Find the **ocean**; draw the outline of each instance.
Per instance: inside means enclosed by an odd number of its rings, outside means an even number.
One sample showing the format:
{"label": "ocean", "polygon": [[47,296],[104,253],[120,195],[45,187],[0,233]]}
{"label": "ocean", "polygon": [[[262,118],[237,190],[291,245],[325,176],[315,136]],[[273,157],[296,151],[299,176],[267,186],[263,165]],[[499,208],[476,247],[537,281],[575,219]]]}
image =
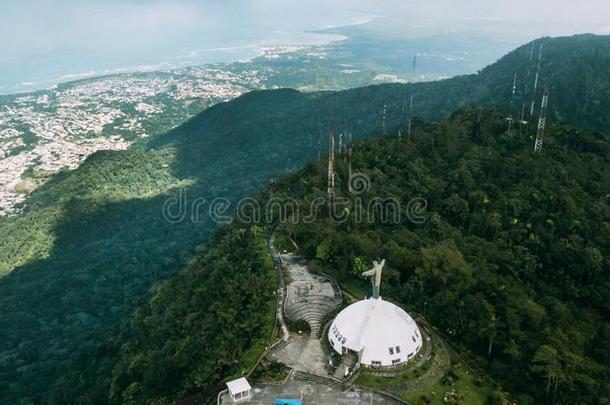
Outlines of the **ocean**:
{"label": "ocean", "polygon": [[61,0],[58,8],[32,8],[22,10],[13,5],[13,9],[0,10],[0,35],[11,40],[0,43],[0,94],[13,94],[49,88],[63,82],[115,73],[158,70],[250,59],[259,55],[264,48],[282,45],[317,45],[340,39],[340,36],[313,32],[334,26],[350,25],[370,21],[375,14],[366,11],[348,10],[331,6],[328,13],[321,13],[314,6],[297,9],[282,9],[279,1],[242,3],[230,0],[225,5],[214,8],[195,6],[190,2],[177,2],[178,6],[162,1],[149,5],[129,2],[127,6],[98,4],[97,8],[80,9],[70,2],[71,8],[61,9]]}

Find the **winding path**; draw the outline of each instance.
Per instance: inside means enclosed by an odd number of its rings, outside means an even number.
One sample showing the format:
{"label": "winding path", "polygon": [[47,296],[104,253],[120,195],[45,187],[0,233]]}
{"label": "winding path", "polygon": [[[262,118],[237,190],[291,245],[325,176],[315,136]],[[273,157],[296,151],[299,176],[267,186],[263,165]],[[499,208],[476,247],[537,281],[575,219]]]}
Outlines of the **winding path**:
{"label": "winding path", "polygon": [[282,262],[280,258],[274,245],[275,237],[275,233],[272,233],[268,241],[268,245],[273,258],[275,263],[275,266],[278,272],[279,278],[279,286],[278,291],[279,295],[277,303],[276,312],[276,316],[283,334],[282,340],[287,343],[289,339],[289,334],[283,315],[283,310],[285,302],[286,296],[286,284],[284,274],[282,268]]}

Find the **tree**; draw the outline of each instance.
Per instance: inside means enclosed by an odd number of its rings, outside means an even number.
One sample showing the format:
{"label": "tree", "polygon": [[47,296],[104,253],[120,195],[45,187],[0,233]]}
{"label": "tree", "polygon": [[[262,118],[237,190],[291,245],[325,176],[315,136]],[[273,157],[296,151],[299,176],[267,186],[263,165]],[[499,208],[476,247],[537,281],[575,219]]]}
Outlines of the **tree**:
{"label": "tree", "polygon": [[546,380],[546,395],[548,399],[551,387],[555,393],[560,382],[564,377],[558,351],[550,345],[541,345],[536,352],[531,360],[532,366],[531,365],[532,370]]}
{"label": "tree", "polygon": [[361,277],[363,272],[367,271],[368,270],[368,266],[365,260],[362,256],[358,256],[354,258],[352,265],[352,274],[358,277]]}
{"label": "tree", "polygon": [[323,261],[327,261],[330,257],[331,243],[329,239],[325,239],[317,246],[316,251],[316,257],[321,260]]}

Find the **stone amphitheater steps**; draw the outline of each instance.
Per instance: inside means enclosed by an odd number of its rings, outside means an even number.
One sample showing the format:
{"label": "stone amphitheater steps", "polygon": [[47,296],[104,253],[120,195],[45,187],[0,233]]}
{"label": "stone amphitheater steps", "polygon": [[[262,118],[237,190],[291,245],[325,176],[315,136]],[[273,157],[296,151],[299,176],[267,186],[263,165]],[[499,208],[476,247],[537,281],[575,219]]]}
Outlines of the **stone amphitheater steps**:
{"label": "stone amphitheater steps", "polygon": [[321,325],[322,320],[324,315],[316,313],[312,313],[305,315],[303,319],[309,323],[311,331],[311,336],[318,338],[319,332]]}
{"label": "stone amphitheater steps", "polygon": [[334,309],[340,303],[335,297],[321,296],[306,296],[288,303],[285,312],[287,317],[295,321],[301,319],[305,320],[310,326],[312,337],[319,338],[319,335],[322,321],[326,315]]}
{"label": "stone amphitheater steps", "polygon": [[345,390],[350,387],[341,381],[334,378],[328,377],[324,377],[317,375],[305,372],[299,370],[295,370],[293,374],[293,379],[295,380],[320,384],[332,387],[341,390]]}

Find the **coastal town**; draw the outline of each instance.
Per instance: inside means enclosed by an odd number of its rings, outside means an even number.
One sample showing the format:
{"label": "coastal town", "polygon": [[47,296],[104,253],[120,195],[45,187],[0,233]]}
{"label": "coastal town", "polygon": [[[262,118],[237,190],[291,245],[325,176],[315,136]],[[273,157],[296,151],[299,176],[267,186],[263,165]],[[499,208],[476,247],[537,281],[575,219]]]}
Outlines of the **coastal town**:
{"label": "coastal town", "polygon": [[264,72],[257,71],[234,73],[216,68],[196,67],[175,71],[122,75],[76,82],[53,89],[14,97],[0,104],[0,216],[18,212],[35,182],[28,182],[25,173],[51,174],[63,169],[74,169],[88,156],[100,150],[122,150],[141,139],[161,133],[182,122],[201,110],[218,102],[229,100],[251,89],[260,88]]}
{"label": "coastal town", "polygon": [[359,84],[400,81],[405,79],[393,74],[377,74],[358,63],[337,43],[321,46],[282,46],[262,48],[260,56],[248,61],[144,72],[124,73],[69,82],[41,91],[0,97],[0,216],[18,213],[25,207],[28,194],[57,171],[77,168],[87,157],[99,150],[122,150],[136,143],[166,132],[216,103],[227,101],[251,90],[291,87],[304,91],[328,90],[346,88]]}

